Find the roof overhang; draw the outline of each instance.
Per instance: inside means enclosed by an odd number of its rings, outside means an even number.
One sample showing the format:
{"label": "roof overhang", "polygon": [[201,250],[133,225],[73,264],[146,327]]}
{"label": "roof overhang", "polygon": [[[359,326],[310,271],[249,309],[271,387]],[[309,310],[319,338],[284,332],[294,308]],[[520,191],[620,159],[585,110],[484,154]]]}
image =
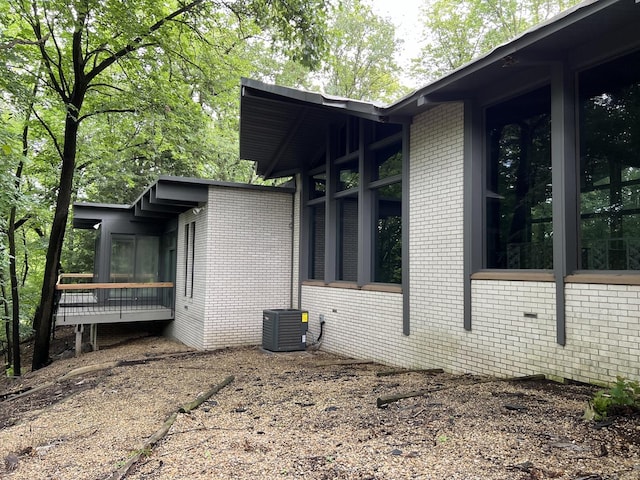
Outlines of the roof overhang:
{"label": "roof overhang", "polygon": [[490,52],[399,100],[385,109],[385,114],[414,116],[422,111],[444,102],[460,101],[477,96],[477,92],[493,89],[496,84],[512,78],[514,82],[524,79],[550,75],[550,67],[566,61],[571,57],[592,57],[604,54],[610,56],[625,49],[636,48],[640,43],[638,28],[640,24],[640,2],[636,0],[586,0],[543,23],[536,25],[509,42],[497,47]]}
{"label": "roof overhang", "polygon": [[248,79],[242,79],[240,134],[240,158],[257,162],[257,172],[266,177],[280,177],[298,172],[304,163],[309,169],[323,160],[317,156],[323,151],[330,124],[343,120],[348,114],[381,122],[408,123],[416,115],[442,103],[464,101],[498,89],[498,85],[508,82],[517,85],[526,80],[550,78],[552,66],[566,62],[568,57],[578,58],[582,55],[587,62],[600,55],[609,56],[622,49],[637,48],[640,44],[640,36],[637,31],[640,20],[640,0],[587,0],[551,19],[530,29],[511,41],[386,107],[368,103],[276,86]]}
{"label": "roof overhang", "polygon": [[283,187],[276,187],[225,182],[194,178],[167,176],[162,176],[148,188],[130,205],[122,205],[91,203],[76,203],[72,206],[74,211],[73,228],[88,229],[94,228],[106,218],[113,215],[124,216],[129,216],[131,221],[149,221],[153,222],[169,220],[188,210],[207,204],[209,186],[215,186],[229,188],[259,190],[274,190],[291,193],[296,189],[287,186]]}
{"label": "roof overhang", "polygon": [[354,116],[378,122],[392,122],[397,123],[400,119],[390,119],[383,112],[381,106],[371,103],[277,86],[254,80],[243,78],[241,82],[240,158],[251,160],[257,162],[257,172],[267,178],[288,176],[298,171],[302,166],[302,162],[309,166],[322,153],[330,126],[344,121],[347,116]]}

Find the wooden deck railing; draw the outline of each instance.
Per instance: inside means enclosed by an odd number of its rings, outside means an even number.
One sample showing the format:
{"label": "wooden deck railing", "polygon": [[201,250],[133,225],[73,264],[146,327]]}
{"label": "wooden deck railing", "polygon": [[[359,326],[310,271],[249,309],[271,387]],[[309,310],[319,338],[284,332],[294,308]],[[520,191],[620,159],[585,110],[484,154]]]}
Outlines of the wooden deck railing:
{"label": "wooden deck railing", "polygon": [[[166,318],[168,309],[173,319],[174,299],[174,282],[147,282],[79,283],[93,278],[93,274],[60,274],[57,284],[56,314],[61,323],[92,323],[125,321],[146,320],[157,319],[155,313]],[[95,319],[87,319],[94,315]]]}

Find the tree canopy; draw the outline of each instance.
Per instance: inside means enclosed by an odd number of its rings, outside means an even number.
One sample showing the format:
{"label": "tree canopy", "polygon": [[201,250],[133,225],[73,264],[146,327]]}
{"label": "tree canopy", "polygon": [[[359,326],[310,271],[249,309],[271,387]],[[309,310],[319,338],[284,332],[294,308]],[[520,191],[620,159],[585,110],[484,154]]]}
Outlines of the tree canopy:
{"label": "tree canopy", "polygon": [[[40,302],[34,321],[36,342],[32,368],[39,368],[47,363],[55,284],[72,196],[77,187],[84,194],[101,174],[124,182],[156,174],[168,164],[176,174],[196,174],[197,159],[207,154],[205,118],[222,118],[219,109],[225,104],[216,97],[227,94],[226,72],[237,68],[243,52],[254,52],[257,47],[279,51],[306,66],[316,66],[323,51],[325,28],[325,6],[323,0],[239,0],[232,2],[205,0],[156,2],[151,0],[121,1],[78,0],[70,2],[43,0],[11,0],[0,7],[0,17],[5,28],[0,35],[1,64],[0,76],[6,89],[5,100],[13,111],[20,98],[29,98],[26,103],[40,132],[32,133],[27,142],[37,146],[36,156],[41,156],[41,164],[59,168],[59,175],[46,175],[51,189],[51,205],[55,205],[49,236]],[[82,171],[87,183],[84,191],[78,183],[77,171]],[[31,92],[27,86],[41,82],[42,88]],[[132,175],[118,175],[118,166]],[[114,191],[122,191],[122,185],[115,185]],[[104,136],[113,141],[104,144]]]}
{"label": "tree canopy", "polygon": [[513,38],[530,27],[543,21],[576,4],[580,0],[434,0],[425,2],[422,11],[424,19],[422,37],[425,46],[421,50],[419,57],[412,60],[412,76],[422,83],[433,80],[457,68]]}

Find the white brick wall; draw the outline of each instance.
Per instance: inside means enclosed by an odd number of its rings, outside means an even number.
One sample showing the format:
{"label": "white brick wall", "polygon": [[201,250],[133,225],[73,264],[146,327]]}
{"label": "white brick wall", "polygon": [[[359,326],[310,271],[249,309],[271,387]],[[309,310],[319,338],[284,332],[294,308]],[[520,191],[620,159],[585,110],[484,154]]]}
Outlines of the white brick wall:
{"label": "white brick wall", "polygon": [[229,188],[211,187],[209,191],[207,240],[209,252],[208,261],[202,266],[206,269],[207,285],[203,348],[211,349],[239,345],[261,344],[262,338],[262,310],[273,308],[287,308],[291,307],[292,241],[292,196],[288,193]]}
{"label": "white brick wall", "polygon": [[566,284],[566,346],[557,345],[556,338],[555,284],[551,282],[476,280],[472,282],[472,332],[463,329],[463,109],[461,103],[440,106],[415,118],[411,128],[410,190],[411,336],[402,336],[402,297],[398,294],[304,285],[302,292],[302,308],[309,310],[312,337],[317,337],[320,313],[326,320],[322,348],[328,351],[405,367],[441,367],[449,371],[508,376],[540,373],[584,381],[611,381],[618,375],[636,379],[640,378],[640,286]]}
{"label": "white brick wall", "polygon": [[581,284],[567,284],[566,289],[566,308],[567,340],[564,361],[570,377],[585,381],[614,380],[617,374],[634,379],[640,379],[640,286]]}
{"label": "white brick wall", "polygon": [[[290,193],[211,186],[207,205],[196,215],[192,209],[179,217],[176,287],[176,315],[167,333],[186,344],[199,349],[212,349],[232,346],[261,344],[262,310],[269,308],[287,308],[291,307],[292,198]],[[185,265],[184,228],[194,220],[196,223],[196,231],[193,297],[185,296]]]}
{"label": "white brick wall", "polygon": [[[561,369],[554,367],[552,360],[562,353],[562,347],[556,344],[555,284],[550,282],[497,281],[493,280],[481,281],[475,280],[472,284],[472,304],[473,330],[465,335],[464,343],[472,354],[458,362],[460,370],[499,375],[525,375],[543,373],[561,376]],[[537,315],[536,319],[525,315]]]}
{"label": "white brick wall", "polygon": [[309,340],[317,339],[319,334],[319,315],[324,315],[325,323],[321,349],[331,352],[350,356],[355,358],[370,359],[387,364],[406,364],[409,360],[406,355],[406,338],[402,333],[402,296],[396,293],[390,293],[326,287],[302,286],[302,308],[309,311],[309,328],[311,333]]}
{"label": "white brick wall", "polygon": [[[205,265],[209,262],[209,250],[207,233],[210,213],[207,205],[203,209],[193,209],[179,216],[179,225],[177,237],[177,267],[175,287],[176,304],[175,309],[175,320],[168,327],[167,334],[194,348],[204,349],[205,296],[208,289]],[[193,274],[194,278],[193,285],[193,297],[189,297],[190,291],[185,297],[185,228],[195,221],[196,236],[195,245],[195,262]],[[191,282],[190,273],[187,273],[187,283]]]}

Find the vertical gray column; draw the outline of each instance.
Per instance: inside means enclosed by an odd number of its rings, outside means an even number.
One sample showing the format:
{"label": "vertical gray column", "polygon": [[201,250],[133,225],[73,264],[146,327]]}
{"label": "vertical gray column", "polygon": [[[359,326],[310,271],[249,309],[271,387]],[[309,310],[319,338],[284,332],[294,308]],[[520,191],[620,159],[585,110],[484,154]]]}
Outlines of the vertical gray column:
{"label": "vertical gray column", "polygon": [[402,208],[401,212],[402,232],[402,284],[403,306],[403,334],[409,336],[411,331],[410,326],[410,244],[409,240],[410,230],[410,124],[406,122],[403,126],[402,147]]}
{"label": "vertical gray column", "polygon": [[325,231],[325,252],[324,279],[325,283],[330,283],[336,280],[336,263],[337,241],[337,203],[334,197],[336,192],[338,178],[337,177],[338,173],[333,161],[336,157],[335,149],[336,145],[335,131],[330,128],[327,134],[326,165],[326,176]]}
{"label": "vertical gray column", "polygon": [[552,64],[551,107],[552,131],[552,184],[553,242],[553,266],[556,289],[556,335],[558,344],[565,345],[566,341],[565,302],[565,276],[577,268],[577,163],[575,147],[575,86],[573,73],[561,62]]}
{"label": "vertical gray column", "polygon": [[[302,281],[309,278],[309,265],[311,248],[310,227],[311,220],[308,207],[306,206],[309,199],[309,177],[305,165],[296,179],[296,186],[299,193],[299,201],[298,222],[299,226],[298,239],[298,253],[299,261],[298,266],[299,270],[297,278],[298,299],[297,308],[301,309]],[[295,216],[295,194],[293,205]],[[296,272],[292,272],[292,276],[296,279]]]}
{"label": "vertical gray column", "polygon": [[374,210],[373,199],[373,193],[368,187],[372,178],[372,168],[371,155],[368,146],[371,141],[371,122],[360,118],[359,123],[359,167],[360,179],[358,189],[358,267],[357,282],[358,286],[362,286],[372,282],[373,278],[372,266],[374,265],[374,250],[373,241],[374,223],[373,214]]}
{"label": "vertical gray column", "polygon": [[484,199],[483,168],[483,126],[481,110],[474,100],[469,99],[464,102],[464,115],[463,206],[463,229],[464,261],[463,265],[464,285],[463,289],[464,305],[464,330],[472,330],[472,305],[471,275],[482,268],[483,260],[484,231],[483,208]]}

